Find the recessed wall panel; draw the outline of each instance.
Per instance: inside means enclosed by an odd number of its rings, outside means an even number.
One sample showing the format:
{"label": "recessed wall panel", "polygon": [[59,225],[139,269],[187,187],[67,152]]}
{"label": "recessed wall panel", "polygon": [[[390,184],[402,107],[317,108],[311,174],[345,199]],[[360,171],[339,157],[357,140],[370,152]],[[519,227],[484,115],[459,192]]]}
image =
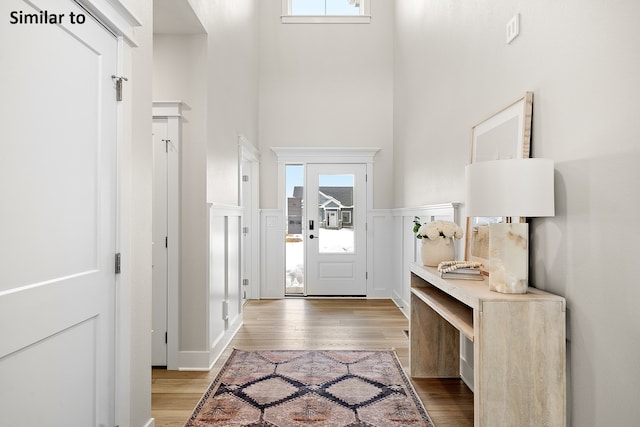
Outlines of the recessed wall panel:
{"label": "recessed wall panel", "polygon": [[354,278],[354,267],[353,263],[346,263],[326,262],[324,263],[319,263],[319,277],[323,279],[329,279],[346,278],[350,279]]}
{"label": "recessed wall panel", "polygon": [[93,426],[96,422],[96,382],[97,374],[96,320],[92,318],[6,356],[0,359],[0,426],[46,426],[50,427]]}

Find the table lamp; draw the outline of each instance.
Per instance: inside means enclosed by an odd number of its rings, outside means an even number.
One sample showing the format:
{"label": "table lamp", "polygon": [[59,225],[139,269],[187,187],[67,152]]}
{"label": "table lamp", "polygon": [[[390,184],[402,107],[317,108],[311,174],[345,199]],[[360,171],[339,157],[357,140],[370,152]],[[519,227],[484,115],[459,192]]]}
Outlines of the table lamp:
{"label": "table lamp", "polygon": [[506,222],[489,225],[489,290],[503,293],[522,294],[527,292],[529,263],[529,239],[528,224],[524,222],[511,222],[512,217],[548,217],[554,215],[554,163],[551,159],[527,158],[490,161],[484,161],[467,165],[465,169],[465,183],[467,215],[471,217],[508,217]]}

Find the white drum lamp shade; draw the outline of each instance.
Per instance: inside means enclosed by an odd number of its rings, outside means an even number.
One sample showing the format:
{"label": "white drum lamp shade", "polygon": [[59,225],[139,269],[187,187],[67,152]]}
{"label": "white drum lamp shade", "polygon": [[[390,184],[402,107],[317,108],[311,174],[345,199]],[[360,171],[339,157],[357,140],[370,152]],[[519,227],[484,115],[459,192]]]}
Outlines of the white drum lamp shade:
{"label": "white drum lamp shade", "polygon": [[[547,159],[533,158],[531,159],[514,159],[480,162],[468,165],[465,169],[465,183],[467,215],[473,217],[547,217],[554,215],[554,161]],[[489,225],[489,285],[491,290],[506,293],[527,293],[528,282],[529,246],[528,224],[515,222]]]}

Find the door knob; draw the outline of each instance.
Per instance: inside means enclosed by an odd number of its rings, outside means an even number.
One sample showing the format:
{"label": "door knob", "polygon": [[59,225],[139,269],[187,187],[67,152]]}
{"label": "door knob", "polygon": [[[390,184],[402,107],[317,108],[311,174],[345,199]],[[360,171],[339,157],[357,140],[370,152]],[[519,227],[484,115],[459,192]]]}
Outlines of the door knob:
{"label": "door knob", "polygon": [[309,235],[310,240],[311,239],[314,239],[314,235]]}

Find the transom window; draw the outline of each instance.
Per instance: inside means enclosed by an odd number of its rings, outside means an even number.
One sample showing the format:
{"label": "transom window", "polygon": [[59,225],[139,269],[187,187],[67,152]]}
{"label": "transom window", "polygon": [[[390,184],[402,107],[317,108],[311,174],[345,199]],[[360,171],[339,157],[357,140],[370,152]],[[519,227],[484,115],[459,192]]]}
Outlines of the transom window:
{"label": "transom window", "polygon": [[369,0],[282,0],[282,23],[370,23]]}

